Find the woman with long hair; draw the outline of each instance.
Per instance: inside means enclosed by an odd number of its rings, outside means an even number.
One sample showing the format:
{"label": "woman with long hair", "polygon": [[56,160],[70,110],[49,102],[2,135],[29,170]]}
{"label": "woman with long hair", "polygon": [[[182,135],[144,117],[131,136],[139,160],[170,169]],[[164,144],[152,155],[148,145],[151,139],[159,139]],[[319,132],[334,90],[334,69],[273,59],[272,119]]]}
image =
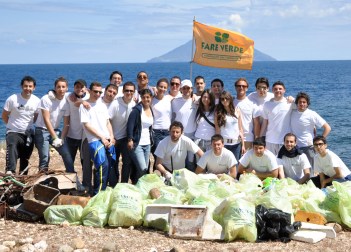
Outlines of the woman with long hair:
{"label": "woman with long hair", "polygon": [[168,80],[166,78],[162,78],[158,80],[156,86],[157,94],[153,97],[152,104],[152,108],[154,116],[153,131],[154,131],[153,140],[152,153],[154,153],[159,142],[163,139],[169,135],[169,128],[171,124],[172,111],[171,106],[171,102],[172,98],[166,93],[168,88],[169,84]]}
{"label": "woman with long hair", "polygon": [[195,133],[195,138],[194,142],[205,152],[211,148],[211,138],[215,133],[214,117],[215,105],[215,97],[209,88],[203,91],[198,102],[198,108],[196,112],[195,119],[197,126]]}
{"label": "woman with long hair", "polygon": [[140,91],[141,101],[133,108],[131,113],[128,119],[127,126],[128,149],[129,149],[131,153],[131,157],[135,166],[136,170],[132,179],[133,185],[137,182],[139,178],[146,174],[148,170],[149,160],[150,151],[152,143],[152,126],[154,121],[153,114],[151,106],[152,98],[152,92],[148,89],[144,89]]}
{"label": "woman with long hair", "polygon": [[240,110],[235,108],[233,98],[229,92],[223,91],[220,96],[220,100],[216,108],[215,115],[215,121],[216,134],[221,134],[224,139],[224,144],[226,148],[233,152],[236,159],[239,160],[242,154],[245,153],[244,138],[242,123],[241,115]]}

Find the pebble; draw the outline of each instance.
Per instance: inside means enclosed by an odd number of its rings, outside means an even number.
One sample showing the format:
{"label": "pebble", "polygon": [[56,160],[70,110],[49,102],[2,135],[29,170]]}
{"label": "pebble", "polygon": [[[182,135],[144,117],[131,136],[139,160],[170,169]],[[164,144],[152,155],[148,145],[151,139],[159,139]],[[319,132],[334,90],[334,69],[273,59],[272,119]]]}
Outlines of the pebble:
{"label": "pebble", "polygon": [[0,252],[9,252],[10,250],[10,248],[6,246],[2,245],[0,245]]}
{"label": "pebble", "polygon": [[130,226],[129,229],[130,230],[134,230],[134,226]]}
{"label": "pebble", "polygon": [[59,247],[58,252],[72,252],[75,250],[70,246],[65,244],[65,245],[60,246],[60,249]]}
{"label": "pebble", "polygon": [[158,252],[156,248],[152,247],[153,248],[150,248],[149,252]]}
{"label": "pebble", "polygon": [[177,247],[173,247],[170,251],[171,252],[185,252],[185,250],[183,248],[179,247],[175,246]]}
{"label": "pebble", "polygon": [[19,247],[18,251],[21,252],[35,252],[36,250],[33,244],[27,243],[25,244],[24,244],[20,247]]}
{"label": "pebble", "polygon": [[16,243],[15,241],[3,241],[2,245],[6,246],[7,247],[11,248],[15,247]]}
{"label": "pebble", "polygon": [[102,252],[112,252],[117,251],[117,247],[115,243],[110,241],[108,241],[108,243],[107,241],[102,249]]}
{"label": "pebble", "polygon": [[121,231],[122,229],[122,227],[118,227],[118,231]]}
{"label": "pebble", "polygon": [[32,244],[33,242],[33,238],[29,237],[26,238],[18,240],[18,244],[21,245],[28,244]]}
{"label": "pebble", "polygon": [[42,240],[38,242],[39,243],[34,244],[34,247],[37,249],[35,250],[41,251],[45,251],[47,249],[48,245],[45,240]]}
{"label": "pebble", "polygon": [[60,226],[65,227],[71,226],[70,225],[70,223],[69,222],[65,220],[66,221],[63,221],[60,225]]}
{"label": "pebble", "polygon": [[78,237],[78,238],[73,239],[72,243],[72,247],[75,249],[83,249],[85,247],[85,243],[82,239]]}
{"label": "pebble", "polygon": [[87,248],[83,249],[76,249],[72,252],[89,252],[89,249],[85,249]]}

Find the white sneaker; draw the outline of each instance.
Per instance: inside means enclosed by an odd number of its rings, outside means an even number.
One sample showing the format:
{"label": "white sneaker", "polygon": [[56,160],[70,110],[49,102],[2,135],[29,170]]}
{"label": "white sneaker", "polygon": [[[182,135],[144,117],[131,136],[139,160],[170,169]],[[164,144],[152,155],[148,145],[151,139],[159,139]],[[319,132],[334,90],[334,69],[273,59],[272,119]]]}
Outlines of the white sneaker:
{"label": "white sneaker", "polygon": [[14,175],[13,172],[8,170],[7,172],[6,170],[6,175]]}

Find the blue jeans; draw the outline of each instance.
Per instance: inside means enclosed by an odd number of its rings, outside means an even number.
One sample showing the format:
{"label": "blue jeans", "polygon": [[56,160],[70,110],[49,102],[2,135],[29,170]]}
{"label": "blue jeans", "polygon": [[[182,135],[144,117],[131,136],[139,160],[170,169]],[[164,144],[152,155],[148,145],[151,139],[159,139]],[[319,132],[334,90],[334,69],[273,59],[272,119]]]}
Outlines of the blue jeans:
{"label": "blue jeans", "polygon": [[136,183],[140,177],[141,177],[146,174],[147,174],[149,162],[149,158],[151,146],[149,145],[138,145],[130,152],[131,156],[132,159],[136,169],[135,172],[135,177],[133,183]]}
{"label": "blue jeans", "polygon": [[233,153],[237,161],[238,162],[241,156],[242,143],[240,141],[240,143],[233,145],[225,145],[224,147],[229,150]]}
{"label": "blue jeans", "polygon": [[134,180],[131,172],[136,170],[134,165],[132,161],[131,154],[127,147],[128,142],[127,138],[117,139],[115,146],[116,150],[116,163],[111,174],[111,170],[110,173],[109,182],[110,186],[114,187],[118,182],[120,174],[119,173],[119,161],[118,163],[120,155],[122,155],[122,161],[121,178],[121,182],[124,183],[128,183],[129,181],[129,177],[131,177],[132,181]]}
{"label": "blue jeans", "polygon": [[153,129],[154,133],[153,138],[153,142],[154,142],[152,147],[151,148],[151,152],[154,153],[160,141],[164,139],[165,137],[169,136],[169,130],[155,129]]}
{"label": "blue jeans", "polygon": [[[38,150],[39,158],[39,169],[44,169],[48,168],[50,159],[50,144],[52,144],[52,138],[50,134],[46,129],[40,128],[36,128],[35,133],[35,145]],[[57,148],[55,148],[61,156],[63,160],[66,170],[66,172],[72,173],[75,172],[74,169],[74,164],[66,142],[63,145]],[[56,135],[60,136],[60,132],[58,131],[57,131]]]}
{"label": "blue jeans", "polygon": [[[66,137],[65,141],[67,144],[71,157],[74,163],[76,155],[78,150],[81,152],[81,148],[82,140],[80,139],[76,139],[68,137]],[[81,158],[81,162],[82,164],[82,160]]]}
{"label": "blue jeans", "polygon": [[[27,143],[27,137],[29,137],[25,134],[18,133],[14,132],[10,132],[6,134],[6,171],[11,171],[14,173],[16,172],[17,160],[20,159],[20,173],[28,167],[30,157],[32,153],[34,146],[34,142],[32,141],[26,145]],[[29,170],[23,174],[27,175],[28,171]]]}

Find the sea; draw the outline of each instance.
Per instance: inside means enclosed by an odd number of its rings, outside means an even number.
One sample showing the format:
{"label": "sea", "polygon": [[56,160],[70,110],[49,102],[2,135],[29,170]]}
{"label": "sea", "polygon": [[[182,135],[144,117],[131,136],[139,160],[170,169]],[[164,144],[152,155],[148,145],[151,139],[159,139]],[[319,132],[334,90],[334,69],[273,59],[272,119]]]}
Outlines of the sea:
{"label": "sea", "polygon": [[[254,62],[252,70],[237,70],[206,67],[189,63],[117,63],[95,64],[40,64],[0,65],[0,104],[2,108],[6,100],[11,94],[21,92],[20,82],[23,76],[29,75],[35,78],[37,83],[35,93],[39,98],[53,88],[55,79],[60,76],[64,76],[69,81],[69,91],[73,91],[73,82],[78,79],[85,79],[89,84],[93,81],[98,81],[104,85],[109,84],[109,76],[111,72],[117,70],[123,73],[123,80],[135,82],[138,71],[144,71],[148,73],[151,85],[155,84],[159,78],[179,76],[183,79],[192,79],[199,75],[204,77],[208,88],[212,79],[219,78],[225,82],[225,89],[235,95],[234,84],[235,80],[241,77],[247,78],[249,85],[248,93],[254,92],[255,80],[259,77],[268,77],[271,86],[275,81],[281,80],[286,85],[286,94],[295,97],[298,92],[303,91],[308,93],[311,98],[310,109],[314,110],[324,118],[330,125],[332,129],[327,139],[329,148],[341,157],[347,166],[351,169],[351,112],[351,60],[343,61],[286,61]],[[5,125],[1,119],[0,124],[0,141],[4,142],[5,136]],[[322,132],[318,129],[317,133]]]}

